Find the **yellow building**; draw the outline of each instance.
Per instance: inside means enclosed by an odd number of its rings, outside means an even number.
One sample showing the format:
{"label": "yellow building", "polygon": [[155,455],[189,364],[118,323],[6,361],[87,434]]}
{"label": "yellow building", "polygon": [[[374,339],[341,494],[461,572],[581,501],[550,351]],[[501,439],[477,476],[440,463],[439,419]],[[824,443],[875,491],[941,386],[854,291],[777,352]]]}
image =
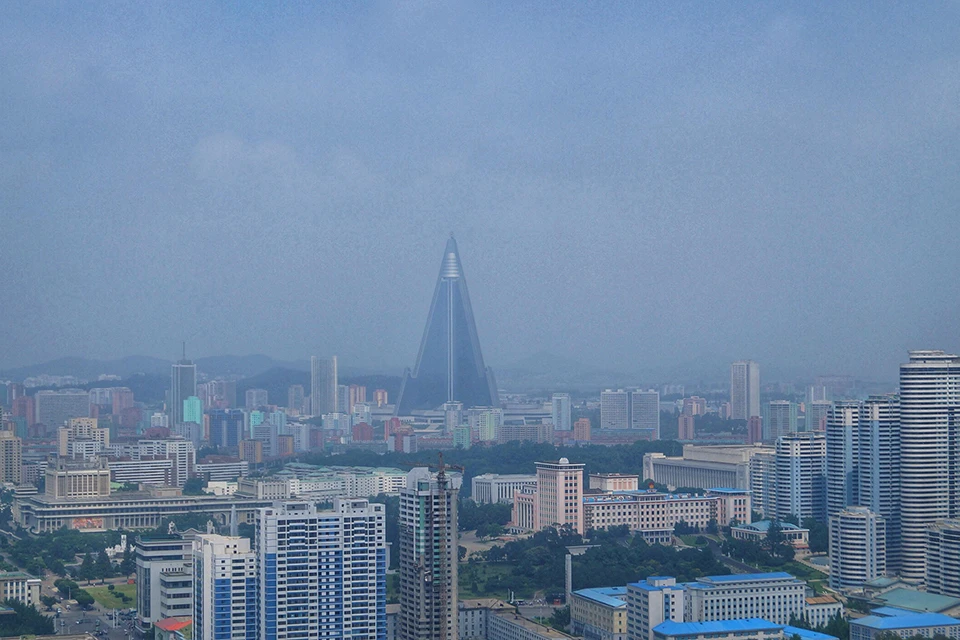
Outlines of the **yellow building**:
{"label": "yellow building", "polygon": [[571,594],[570,611],[573,634],[581,636],[588,640],[625,640],[627,636],[627,620],[626,587],[608,587],[578,590]]}

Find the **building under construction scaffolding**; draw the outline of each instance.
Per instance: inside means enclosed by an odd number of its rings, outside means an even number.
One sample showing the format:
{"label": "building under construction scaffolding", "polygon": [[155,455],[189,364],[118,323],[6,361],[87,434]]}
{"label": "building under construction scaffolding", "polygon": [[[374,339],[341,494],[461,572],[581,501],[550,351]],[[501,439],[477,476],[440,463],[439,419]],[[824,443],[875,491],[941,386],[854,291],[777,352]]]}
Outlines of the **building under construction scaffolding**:
{"label": "building under construction scaffolding", "polygon": [[457,497],[462,476],[447,474],[441,459],[441,465],[436,473],[425,467],[415,468],[407,475],[407,485],[400,495],[399,557],[400,569],[400,600],[401,606],[397,629],[400,640],[458,640],[457,558],[458,541],[457,532]]}

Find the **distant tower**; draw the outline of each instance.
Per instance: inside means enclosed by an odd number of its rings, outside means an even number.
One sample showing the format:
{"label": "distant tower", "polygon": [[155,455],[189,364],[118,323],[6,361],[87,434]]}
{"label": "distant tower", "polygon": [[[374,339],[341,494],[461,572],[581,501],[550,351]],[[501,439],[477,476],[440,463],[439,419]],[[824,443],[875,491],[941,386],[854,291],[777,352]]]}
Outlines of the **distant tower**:
{"label": "distant tower", "polygon": [[760,388],[759,365],[753,361],[738,361],[731,364],[731,373],[730,398],[732,418],[746,420],[755,415],[760,415]]}
{"label": "distant tower", "polygon": [[452,235],[447,243],[420,348],[414,368],[406,371],[396,407],[396,415],[408,415],[417,410],[431,410],[451,401],[461,401],[465,408],[480,406],[500,406],[492,371],[485,367],[481,351],[468,291],[455,240]]}
{"label": "distant tower", "polygon": [[616,390],[608,389],[601,392],[600,399],[601,403],[600,424],[600,430],[617,429],[628,429],[630,425],[630,393],[621,389]]}
{"label": "distant tower", "polygon": [[652,390],[634,390],[631,395],[630,408],[631,419],[630,420],[631,428],[641,432],[644,438],[650,440],[658,440],[660,435],[659,391]]}
{"label": "distant tower", "polygon": [[175,425],[184,422],[184,401],[193,396],[197,396],[196,375],[196,365],[185,357],[185,347],[184,354],[181,360],[172,365],[171,374],[170,402],[169,411],[169,425]]}
{"label": "distant tower", "polygon": [[552,396],[552,418],[555,431],[570,431],[572,428],[571,403],[570,395],[566,393],[554,393]]}
{"label": "distant tower", "polygon": [[315,356],[311,357],[311,414],[317,416],[338,412],[338,398],[337,394],[338,384],[338,377],[337,358],[334,354],[331,358],[319,358]]}

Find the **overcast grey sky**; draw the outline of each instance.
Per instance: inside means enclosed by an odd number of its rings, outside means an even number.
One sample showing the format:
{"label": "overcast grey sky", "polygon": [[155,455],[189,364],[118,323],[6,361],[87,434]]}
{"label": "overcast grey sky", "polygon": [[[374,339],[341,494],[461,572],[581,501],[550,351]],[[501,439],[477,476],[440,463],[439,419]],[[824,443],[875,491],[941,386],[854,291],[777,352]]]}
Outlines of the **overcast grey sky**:
{"label": "overcast grey sky", "polygon": [[254,3],[5,3],[0,6],[0,298],[1,367],[72,355],[111,358],[135,353],[175,358],[183,338],[193,355],[264,353],[285,359],[337,352],[346,364],[391,367],[413,363],[448,232],[457,236],[486,360],[496,368],[542,350],[615,370],[670,368],[676,362],[720,363],[749,356],[773,369],[893,378],[907,348],[957,348],[960,305],[960,4],[950,3],[456,3],[292,3],[264,8]]}

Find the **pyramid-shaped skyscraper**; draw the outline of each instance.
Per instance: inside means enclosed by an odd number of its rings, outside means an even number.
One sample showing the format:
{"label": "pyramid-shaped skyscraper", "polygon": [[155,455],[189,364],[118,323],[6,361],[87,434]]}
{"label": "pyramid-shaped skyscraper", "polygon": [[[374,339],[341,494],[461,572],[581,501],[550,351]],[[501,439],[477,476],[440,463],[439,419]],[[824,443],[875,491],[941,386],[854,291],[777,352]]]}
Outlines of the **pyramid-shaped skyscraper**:
{"label": "pyramid-shaped skyscraper", "polygon": [[447,402],[458,401],[465,407],[498,406],[499,402],[492,371],[484,365],[470,301],[456,242],[452,236],[446,245],[435,290],[414,370],[406,369],[396,408],[396,415],[410,415],[413,411],[435,409]]}

